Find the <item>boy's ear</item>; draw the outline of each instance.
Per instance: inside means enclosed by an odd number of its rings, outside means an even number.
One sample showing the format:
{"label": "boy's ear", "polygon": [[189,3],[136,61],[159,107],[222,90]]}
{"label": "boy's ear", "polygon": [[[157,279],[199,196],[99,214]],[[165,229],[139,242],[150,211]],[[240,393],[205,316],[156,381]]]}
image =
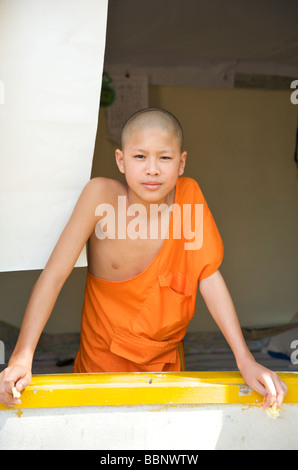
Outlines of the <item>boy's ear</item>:
{"label": "boy's ear", "polygon": [[116,162],[120,172],[124,174],[125,172],[124,164],[123,153],[120,149],[116,149],[115,154]]}
{"label": "boy's ear", "polygon": [[179,172],[179,176],[182,176],[184,172],[186,162],[187,152],[185,151],[181,154],[180,161]]}

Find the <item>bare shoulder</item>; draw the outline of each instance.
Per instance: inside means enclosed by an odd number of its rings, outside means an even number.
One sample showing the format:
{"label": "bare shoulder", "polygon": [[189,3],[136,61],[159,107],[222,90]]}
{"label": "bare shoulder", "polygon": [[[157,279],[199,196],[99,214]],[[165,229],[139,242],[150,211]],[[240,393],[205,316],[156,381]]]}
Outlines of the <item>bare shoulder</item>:
{"label": "bare shoulder", "polygon": [[118,195],[124,195],[126,190],[124,183],[110,178],[102,177],[95,177],[90,179],[83,189],[82,194],[85,193],[87,198],[89,198],[98,203],[112,203]]}
{"label": "bare shoulder", "polygon": [[113,205],[117,198],[118,195],[123,193],[125,185],[124,184],[112,179],[101,177],[96,177],[89,180],[83,188],[77,201],[70,219],[70,222],[82,221],[80,222],[90,228],[97,222],[96,209],[98,205],[106,203]]}
{"label": "bare shoulder", "polygon": [[113,203],[116,197],[124,188],[123,184],[108,178],[97,177],[89,180],[82,190],[71,215],[50,257],[45,270],[59,282],[59,284],[63,283],[70,273],[83,248],[93,231],[98,219],[96,212],[97,205],[103,203]]}

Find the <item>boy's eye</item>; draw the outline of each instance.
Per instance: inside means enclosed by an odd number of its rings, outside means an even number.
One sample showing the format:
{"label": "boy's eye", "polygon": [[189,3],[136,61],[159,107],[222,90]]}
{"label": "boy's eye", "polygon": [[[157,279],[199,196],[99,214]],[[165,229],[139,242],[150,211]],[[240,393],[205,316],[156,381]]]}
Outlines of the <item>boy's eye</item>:
{"label": "boy's eye", "polygon": [[[145,159],[146,157],[144,155],[140,154],[136,155],[133,157],[136,159]],[[163,160],[169,160],[172,158],[169,156],[161,156],[160,159]]]}

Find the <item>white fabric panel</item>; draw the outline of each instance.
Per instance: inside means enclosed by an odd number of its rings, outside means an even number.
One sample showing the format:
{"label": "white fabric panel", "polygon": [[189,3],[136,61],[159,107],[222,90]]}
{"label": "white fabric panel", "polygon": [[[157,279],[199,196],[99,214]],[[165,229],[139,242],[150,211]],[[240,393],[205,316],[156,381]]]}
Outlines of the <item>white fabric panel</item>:
{"label": "white fabric panel", "polygon": [[[90,178],[98,118],[105,43],[108,0],[0,0],[0,77],[2,101],[0,101],[0,271],[43,269],[72,211],[81,191]],[[84,249],[75,266],[86,266],[86,257]]]}

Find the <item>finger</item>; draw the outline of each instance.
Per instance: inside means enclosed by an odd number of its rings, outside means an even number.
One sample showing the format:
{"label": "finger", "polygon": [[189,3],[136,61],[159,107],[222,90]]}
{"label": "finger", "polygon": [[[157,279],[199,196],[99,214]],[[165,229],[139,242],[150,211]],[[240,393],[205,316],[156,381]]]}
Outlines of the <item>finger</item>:
{"label": "finger", "polygon": [[13,379],[8,379],[6,378],[4,382],[4,392],[8,394],[12,395],[12,389],[15,385],[15,383]]}
{"label": "finger", "polygon": [[276,403],[279,408],[282,404],[288,391],[288,388],[284,382],[277,376],[277,379],[274,380],[276,391],[277,389],[277,394]]}
{"label": "finger", "polygon": [[[8,402],[10,406],[13,406],[17,398],[13,396],[13,388],[15,385],[13,380],[10,380],[6,379],[3,385],[2,394],[7,404]],[[2,403],[4,404],[4,402],[2,399]]]}
{"label": "finger", "polygon": [[16,381],[16,386],[15,384],[16,389],[20,392],[26,387],[30,384],[31,380],[31,374],[26,374],[25,376],[20,378],[20,379]]}
{"label": "finger", "polygon": [[21,392],[25,387],[25,386],[22,380],[18,380],[15,385],[16,388],[18,392]]}
{"label": "finger", "polygon": [[1,403],[6,406],[13,407],[16,405],[22,404],[19,398],[13,396],[13,387],[15,387],[15,383],[13,379],[6,376],[2,387],[1,399]]}
{"label": "finger", "polygon": [[268,390],[263,386],[261,382],[257,381],[253,384],[252,388],[258,393],[264,397],[263,408],[266,409],[270,406],[271,406],[271,393],[268,393]]}
{"label": "finger", "polygon": [[15,405],[19,405],[21,404],[21,400],[18,398],[14,398],[12,394],[12,391],[9,392],[11,393],[3,392],[1,395],[1,404],[5,405],[3,406],[14,407]]}
{"label": "finger", "polygon": [[13,406],[21,404],[21,402],[20,397],[17,397],[14,392],[14,387],[12,387],[7,391],[8,390],[3,390],[1,398],[1,402],[6,406],[8,406],[13,407]]}
{"label": "finger", "polygon": [[264,385],[266,389],[267,393],[267,395],[265,401],[263,405],[264,409],[265,409],[272,406],[276,403],[277,397],[277,391],[273,380],[271,376],[264,376],[263,381],[264,379]]}
{"label": "finger", "polygon": [[267,392],[265,387],[258,381],[255,381],[252,385],[252,387],[256,392],[265,397],[267,396]]}
{"label": "finger", "polygon": [[9,403],[11,404],[7,405],[13,407],[16,405],[20,405],[21,404],[21,400],[18,398],[13,398],[13,401]]}
{"label": "finger", "polygon": [[277,399],[277,395],[276,392],[269,392],[266,396],[263,406],[264,409],[268,409],[266,408],[271,407],[276,403]]}
{"label": "finger", "polygon": [[4,400],[1,402],[7,406],[13,407],[13,406],[21,404],[20,397],[16,397],[14,394],[13,390],[14,384],[13,387],[10,388],[4,392]]}
{"label": "finger", "polygon": [[273,374],[269,379],[268,383],[271,388],[271,379],[274,386],[275,392],[272,392],[272,396],[270,402],[268,406],[273,406],[275,403],[277,407],[281,406],[286,395],[288,391],[288,388],[285,383],[281,380],[277,374]]}
{"label": "finger", "polygon": [[9,400],[4,400],[3,399],[2,404],[7,407],[13,408],[17,405],[20,405],[21,403],[20,399],[13,399],[16,400],[12,402]]}

